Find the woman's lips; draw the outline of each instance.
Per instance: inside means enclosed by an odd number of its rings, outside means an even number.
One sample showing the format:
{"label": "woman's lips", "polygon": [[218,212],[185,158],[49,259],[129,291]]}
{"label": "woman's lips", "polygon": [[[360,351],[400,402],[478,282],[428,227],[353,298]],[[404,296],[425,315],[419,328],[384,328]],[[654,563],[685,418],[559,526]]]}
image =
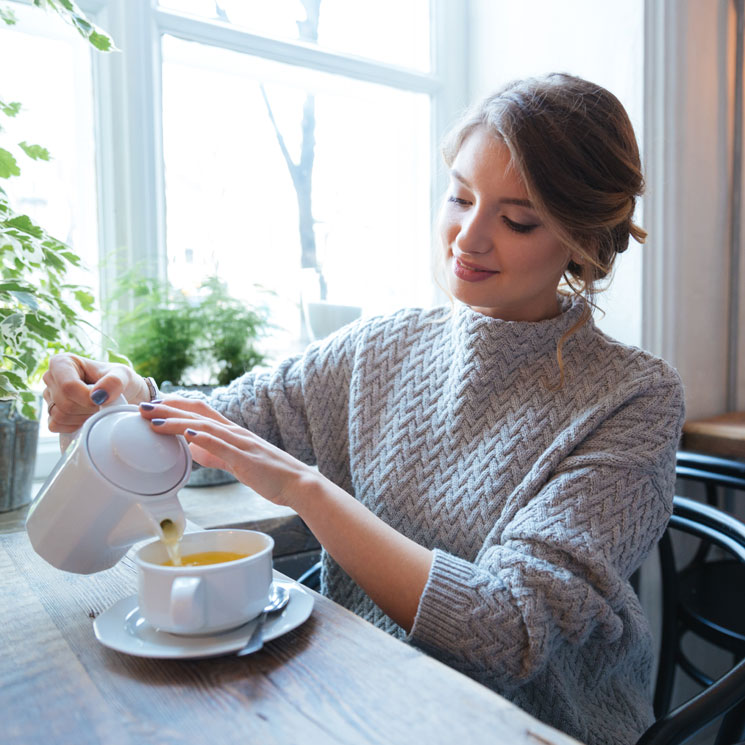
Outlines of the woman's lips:
{"label": "woman's lips", "polygon": [[454,256],[452,270],[455,276],[459,279],[470,282],[476,282],[485,280],[500,272],[476,268],[463,264]]}

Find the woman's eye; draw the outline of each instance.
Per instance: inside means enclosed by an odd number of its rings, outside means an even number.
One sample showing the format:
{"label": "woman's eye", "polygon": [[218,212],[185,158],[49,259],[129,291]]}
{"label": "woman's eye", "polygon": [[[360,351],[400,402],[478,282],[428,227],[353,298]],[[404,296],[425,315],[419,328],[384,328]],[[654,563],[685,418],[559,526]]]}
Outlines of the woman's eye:
{"label": "woman's eye", "polygon": [[527,224],[516,222],[512,220],[505,216],[503,216],[503,220],[507,227],[513,231],[519,233],[528,233],[535,229],[539,225],[535,224]]}
{"label": "woman's eye", "polygon": [[470,203],[466,200],[452,195],[448,197],[448,201],[462,206],[464,205],[468,205]]}

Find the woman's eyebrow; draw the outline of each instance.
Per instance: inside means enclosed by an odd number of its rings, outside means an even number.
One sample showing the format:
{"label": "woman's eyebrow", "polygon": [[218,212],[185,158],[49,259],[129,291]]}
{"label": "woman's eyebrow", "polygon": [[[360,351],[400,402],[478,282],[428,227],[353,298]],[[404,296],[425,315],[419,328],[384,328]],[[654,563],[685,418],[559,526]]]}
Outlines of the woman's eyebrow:
{"label": "woman's eyebrow", "polygon": [[[497,200],[499,204],[507,204],[525,207],[531,209],[535,209],[531,201],[527,199],[510,197],[503,197]],[[455,169],[451,169],[450,174],[454,179],[460,182],[469,189],[472,189],[472,186],[466,178]]]}

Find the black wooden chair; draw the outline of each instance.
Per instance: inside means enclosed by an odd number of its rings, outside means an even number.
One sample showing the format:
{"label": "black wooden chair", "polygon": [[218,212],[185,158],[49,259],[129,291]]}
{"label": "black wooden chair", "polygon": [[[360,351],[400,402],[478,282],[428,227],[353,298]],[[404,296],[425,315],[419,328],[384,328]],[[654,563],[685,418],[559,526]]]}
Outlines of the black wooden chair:
{"label": "black wooden chair", "polygon": [[[680,639],[687,633],[691,633],[732,654],[734,663],[745,658],[745,567],[735,559],[713,556],[708,542],[702,541],[692,559],[679,572],[679,587]],[[715,457],[699,453],[679,452],[677,456],[676,473],[679,479],[703,484],[707,503],[721,508],[720,493],[723,489],[742,491],[745,497],[745,462]],[[702,686],[712,685],[712,677],[694,663],[679,649],[678,656],[680,667]]]}
{"label": "black wooden chair", "polygon": [[743,740],[743,720],[742,715],[745,699],[745,661],[739,661],[726,673],[717,680],[706,683],[703,691],[673,711],[669,711],[676,671],[681,659],[680,643],[681,631],[685,632],[686,614],[681,604],[681,574],[676,565],[671,536],[672,531],[679,531],[692,535],[708,546],[718,548],[731,555],[738,566],[745,567],[745,524],[716,507],[681,497],[674,497],[674,513],[659,545],[659,553],[662,575],[662,637],[658,673],[655,690],[654,707],[657,720],[638,741],[636,745],[679,745],[719,717],[723,717],[717,733],[716,745],[735,745]]}
{"label": "black wooden chair", "polygon": [[309,568],[298,577],[297,582],[317,591],[320,589],[321,561],[317,561]]}

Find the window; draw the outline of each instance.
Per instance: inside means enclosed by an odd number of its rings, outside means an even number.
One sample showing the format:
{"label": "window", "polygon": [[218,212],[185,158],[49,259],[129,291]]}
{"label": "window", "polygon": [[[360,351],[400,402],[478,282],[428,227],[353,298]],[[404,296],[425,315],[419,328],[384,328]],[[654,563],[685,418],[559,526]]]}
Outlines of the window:
{"label": "window", "polygon": [[[101,236],[107,253],[127,249],[129,259],[188,293],[213,272],[228,282],[231,294],[268,305],[274,329],[266,351],[276,360],[357,315],[373,315],[411,304],[429,305],[433,299],[430,230],[435,199],[441,191],[434,142],[464,103],[463,10],[444,0],[412,0],[406,3],[359,0],[283,0],[268,4],[244,0],[131,0],[114,11],[103,1],[90,6],[124,52],[95,59],[100,85],[109,91],[99,114],[100,168],[118,174],[116,183],[102,179],[102,215],[108,233]],[[103,268],[103,292],[110,292],[115,280],[110,269]]]}
{"label": "window", "polygon": [[[321,300],[341,307],[340,325],[354,306],[366,314],[386,312],[406,304],[429,302],[429,267],[430,96],[293,66],[166,36],[162,40],[163,68],[163,134],[165,173],[166,239],[169,277],[178,287],[193,291],[207,274],[217,273],[227,279],[232,294],[270,304],[272,321],[281,331],[273,335],[275,345],[289,349],[292,339],[324,333],[311,314]],[[296,163],[303,173],[290,174]],[[310,327],[303,329],[300,318],[307,319]],[[254,285],[272,292],[261,295]],[[297,312],[301,300],[305,314]]]}

